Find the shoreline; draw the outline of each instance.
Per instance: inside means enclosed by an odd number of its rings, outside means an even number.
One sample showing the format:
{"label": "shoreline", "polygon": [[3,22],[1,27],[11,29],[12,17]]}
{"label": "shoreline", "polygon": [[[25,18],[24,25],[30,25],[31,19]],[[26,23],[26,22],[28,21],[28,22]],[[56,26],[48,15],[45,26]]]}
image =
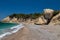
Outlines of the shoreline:
{"label": "shoreline", "polygon": [[11,35],[17,32],[22,28],[24,27],[23,24],[19,24],[19,25],[11,27],[10,29],[11,31],[9,33],[9,31],[5,33],[0,35],[0,39],[2,39],[7,36]]}
{"label": "shoreline", "polygon": [[23,31],[24,27],[20,29],[17,31],[17,32],[10,35],[8,35],[2,38],[1,40],[13,40],[15,36],[16,36]]}
{"label": "shoreline", "polygon": [[60,35],[59,33],[60,31],[59,32],[60,28],[60,26],[58,25],[38,25],[28,24],[24,24],[24,28],[21,29],[17,32],[11,35],[5,37],[1,40],[59,40],[60,38],[59,34]]}

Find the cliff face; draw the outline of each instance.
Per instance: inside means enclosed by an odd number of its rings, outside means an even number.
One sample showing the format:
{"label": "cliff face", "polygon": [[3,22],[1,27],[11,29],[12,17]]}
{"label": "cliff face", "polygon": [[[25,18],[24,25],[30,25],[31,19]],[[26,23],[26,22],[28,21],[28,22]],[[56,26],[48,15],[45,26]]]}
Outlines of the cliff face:
{"label": "cliff face", "polygon": [[52,19],[52,18],[54,11],[55,10],[49,9],[44,9],[43,13],[45,13],[43,15],[38,18],[38,22],[35,23],[37,24],[49,24],[51,19]]}
{"label": "cliff face", "polygon": [[36,14],[32,16],[33,15],[20,15],[16,16],[15,13],[12,17],[11,15],[7,17],[2,20],[4,22],[12,22],[16,23],[23,22],[36,24],[41,24],[42,25],[46,24],[49,25],[47,24],[51,25],[60,24],[60,12],[59,11],[57,12],[51,9],[44,9],[43,14],[44,15],[38,14],[39,15]]}
{"label": "cliff face", "polygon": [[1,21],[4,22],[15,23],[25,22],[28,23],[34,23],[35,19],[26,19],[20,18],[22,19],[14,18],[16,17],[10,18],[9,16],[5,18]]}
{"label": "cliff face", "polygon": [[35,22],[35,24],[42,24],[40,25],[47,23],[47,20],[43,17],[45,16],[40,16]]}
{"label": "cliff face", "polygon": [[58,14],[52,18],[52,19],[49,24],[50,25],[55,25],[60,24],[60,13]]}
{"label": "cliff face", "polygon": [[5,18],[1,21],[5,22],[9,22],[10,21],[10,17],[9,16]]}

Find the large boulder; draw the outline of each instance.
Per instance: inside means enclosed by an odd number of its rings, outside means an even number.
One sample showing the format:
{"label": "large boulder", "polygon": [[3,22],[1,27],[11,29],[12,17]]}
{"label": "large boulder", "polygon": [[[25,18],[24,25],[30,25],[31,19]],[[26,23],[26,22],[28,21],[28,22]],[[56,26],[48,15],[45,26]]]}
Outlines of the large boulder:
{"label": "large boulder", "polygon": [[60,13],[58,14],[52,18],[52,19],[49,24],[49,25],[53,25],[60,24]]}
{"label": "large boulder", "polygon": [[49,9],[44,9],[44,17],[46,20],[50,20],[52,18],[54,11],[55,10]]}

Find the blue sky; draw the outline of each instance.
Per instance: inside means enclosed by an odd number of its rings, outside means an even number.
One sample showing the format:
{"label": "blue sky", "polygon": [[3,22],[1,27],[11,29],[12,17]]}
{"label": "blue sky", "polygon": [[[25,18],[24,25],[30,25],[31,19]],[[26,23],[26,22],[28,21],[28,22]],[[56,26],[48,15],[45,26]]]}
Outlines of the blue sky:
{"label": "blue sky", "polygon": [[27,13],[40,12],[44,10],[42,9],[48,8],[56,10],[60,10],[60,0],[0,0],[0,19],[2,19],[7,16],[13,13]]}

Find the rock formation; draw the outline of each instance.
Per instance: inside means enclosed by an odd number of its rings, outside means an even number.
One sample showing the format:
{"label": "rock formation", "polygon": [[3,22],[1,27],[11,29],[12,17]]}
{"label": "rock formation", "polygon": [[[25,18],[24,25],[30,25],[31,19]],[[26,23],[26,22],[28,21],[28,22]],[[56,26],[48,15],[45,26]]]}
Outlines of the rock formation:
{"label": "rock formation", "polygon": [[40,17],[36,20],[35,24],[46,24],[47,22],[47,20],[42,16]]}
{"label": "rock formation", "polygon": [[5,22],[9,22],[10,21],[10,17],[9,16],[5,18],[1,21]]}
{"label": "rock formation", "polygon": [[44,9],[44,15],[43,15],[38,18],[39,19],[35,21],[38,21],[34,24],[48,24],[50,21],[53,15],[54,11],[55,10],[49,9]]}
{"label": "rock formation", "polygon": [[49,25],[53,25],[60,24],[60,13],[58,14],[52,18],[52,19],[49,24]]}
{"label": "rock formation", "polygon": [[15,16],[11,21],[10,19],[11,24],[13,21],[14,23],[18,23],[17,17],[16,19]]}
{"label": "rock formation", "polygon": [[53,15],[54,11],[55,10],[49,9],[44,9],[44,17],[47,21],[47,25],[49,23]]}
{"label": "rock formation", "polygon": [[[12,24],[12,22],[16,23],[23,22],[36,24],[46,25],[44,24],[48,25],[49,23],[49,25],[53,24],[51,25],[60,24],[60,12],[59,14],[60,10],[59,12],[57,12],[51,9],[44,9],[42,16],[41,14],[38,14],[38,17],[36,13],[35,16],[33,13],[33,17],[30,13],[30,15],[22,14],[15,14],[11,16],[11,15],[3,19],[3,22],[11,22]],[[33,19],[33,20],[32,21],[32,19]]]}
{"label": "rock formation", "polygon": [[51,19],[51,18],[53,15],[54,10],[50,9],[44,9],[44,17],[47,19]]}
{"label": "rock formation", "polygon": [[16,17],[15,19],[15,17],[11,19],[9,16],[5,18],[1,21],[4,22],[15,23],[19,22],[18,21]]}

